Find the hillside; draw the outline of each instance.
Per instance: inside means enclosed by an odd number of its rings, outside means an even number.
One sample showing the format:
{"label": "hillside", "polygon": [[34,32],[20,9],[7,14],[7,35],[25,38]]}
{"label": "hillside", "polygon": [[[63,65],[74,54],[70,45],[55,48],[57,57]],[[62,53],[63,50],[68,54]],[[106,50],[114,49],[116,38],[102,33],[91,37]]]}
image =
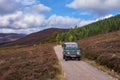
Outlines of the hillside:
{"label": "hillside", "polygon": [[14,41],[23,37],[25,37],[25,34],[21,34],[9,33],[0,33],[0,44],[6,43],[7,42]]}
{"label": "hillside", "polygon": [[60,66],[57,58],[53,49],[54,44],[40,44],[42,45],[30,46],[25,47],[21,46],[17,47],[13,46],[8,48],[0,48],[0,80],[63,80],[62,77],[61,71],[61,67]]}
{"label": "hillside", "polygon": [[108,67],[110,69],[115,71],[116,72],[120,73],[120,30],[113,32],[100,35],[90,37],[78,40],[79,45],[81,48],[84,54],[82,55],[85,57],[89,59],[91,59],[102,65],[104,65]]}
{"label": "hillside", "polygon": [[116,15],[116,16],[106,19],[102,20],[89,24],[85,26],[79,27],[75,26],[75,28],[69,30],[68,32],[60,34],[57,34],[57,36],[54,36],[55,41],[57,37],[57,41],[74,41],[84,38],[100,34],[104,34],[109,32],[116,31],[120,29],[120,15]]}
{"label": "hillside", "polygon": [[4,45],[2,46],[8,46],[21,45],[30,45],[37,44],[45,42],[45,40],[48,40],[46,39],[52,36],[57,34],[58,33],[65,32],[69,30],[67,29],[62,29],[54,28],[50,28],[45,30],[44,30],[34,33],[27,35],[27,36],[12,42]]}

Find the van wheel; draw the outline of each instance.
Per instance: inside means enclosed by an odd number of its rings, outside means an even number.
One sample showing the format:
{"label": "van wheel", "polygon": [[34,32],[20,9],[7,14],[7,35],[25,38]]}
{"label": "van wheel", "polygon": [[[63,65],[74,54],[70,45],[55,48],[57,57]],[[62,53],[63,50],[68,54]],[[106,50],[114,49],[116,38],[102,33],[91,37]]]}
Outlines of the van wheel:
{"label": "van wheel", "polygon": [[78,61],[80,61],[80,57],[78,57]]}
{"label": "van wheel", "polygon": [[68,60],[66,56],[65,59],[66,62]]}

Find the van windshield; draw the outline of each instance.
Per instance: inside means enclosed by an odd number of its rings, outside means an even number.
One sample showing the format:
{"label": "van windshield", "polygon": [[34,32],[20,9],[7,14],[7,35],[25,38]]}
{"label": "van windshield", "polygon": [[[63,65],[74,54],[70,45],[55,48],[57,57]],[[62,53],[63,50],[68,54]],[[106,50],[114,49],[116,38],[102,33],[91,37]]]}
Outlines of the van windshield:
{"label": "van windshield", "polygon": [[65,47],[67,49],[78,49],[78,45],[76,44],[66,44]]}

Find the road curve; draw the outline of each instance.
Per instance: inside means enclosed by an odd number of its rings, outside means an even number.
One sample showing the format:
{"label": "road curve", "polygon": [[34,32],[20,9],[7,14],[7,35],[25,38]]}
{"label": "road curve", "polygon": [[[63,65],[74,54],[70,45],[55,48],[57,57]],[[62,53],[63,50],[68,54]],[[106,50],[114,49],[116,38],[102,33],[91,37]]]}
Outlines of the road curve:
{"label": "road curve", "polygon": [[59,45],[58,45],[54,47],[55,52],[58,58],[61,63],[64,73],[65,76],[67,80],[118,80],[110,76],[106,73],[105,73],[102,71],[101,71],[87,63],[83,61],[79,61],[73,60],[67,61],[63,60],[62,52],[63,50],[61,46]]}

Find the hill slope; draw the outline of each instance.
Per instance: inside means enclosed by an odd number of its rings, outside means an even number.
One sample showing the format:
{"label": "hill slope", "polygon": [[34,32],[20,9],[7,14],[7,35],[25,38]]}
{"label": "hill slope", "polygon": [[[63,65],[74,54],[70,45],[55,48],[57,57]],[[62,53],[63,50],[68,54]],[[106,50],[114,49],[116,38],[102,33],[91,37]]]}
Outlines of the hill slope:
{"label": "hill slope", "polygon": [[[109,33],[104,34],[90,37],[82,39],[81,39],[78,41],[79,45],[83,51],[84,54],[83,54],[86,58],[94,60],[100,64],[103,65],[107,66],[108,68],[115,71],[116,72],[120,73],[120,30],[116,31]],[[120,76],[119,77],[120,79]]]}
{"label": "hill slope", "polygon": [[0,80],[63,80],[65,79],[61,79],[62,75],[61,68],[58,62],[58,60],[52,47],[55,45],[53,44],[42,44],[40,45],[32,46],[22,47],[24,46],[20,47],[14,47],[4,48],[0,48]]}
{"label": "hill slope", "polygon": [[109,32],[116,31],[120,29],[120,15],[119,15],[106,19],[95,22],[91,24],[89,24],[85,26],[81,27],[77,27],[77,26],[73,29],[71,29],[67,32],[66,33],[58,34],[58,37],[59,41],[74,41],[79,40],[79,39],[88,37],[100,34],[104,34]]}
{"label": "hill slope", "polygon": [[62,29],[54,28],[50,28],[48,29],[34,33],[31,34],[26,36],[27,37],[22,38],[7,44],[6,44],[2,46],[7,46],[20,45],[29,45],[38,44],[45,41],[45,40],[53,35],[57,34],[55,33],[65,32],[69,30],[67,29]]}
{"label": "hill slope", "polygon": [[21,38],[25,36],[25,34],[21,34],[9,33],[0,33],[0,44],[6,43],[7,42],[14,41]]}

